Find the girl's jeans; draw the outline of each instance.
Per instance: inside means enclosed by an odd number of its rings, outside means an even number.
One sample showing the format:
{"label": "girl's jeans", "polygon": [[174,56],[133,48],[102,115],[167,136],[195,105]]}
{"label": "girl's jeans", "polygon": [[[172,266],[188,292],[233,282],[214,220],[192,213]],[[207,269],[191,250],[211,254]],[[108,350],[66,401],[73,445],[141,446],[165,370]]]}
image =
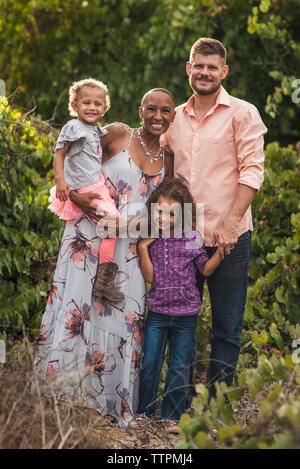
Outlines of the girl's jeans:
{"label": "girl's jeans", "polygon": [[169,345],[169,350],[168,367],[161,411],[161,418],[178,421],[180,417],[185,411],[187,403],[186,401],[188,384],[190,373],[190,368],[193,358],[197,320],[197,314],[192,316],[170,316],[149,311],[146,322],[144,349],[144,354],[140,379],[139,400],[139,405],[137,413],[144,413],[148,416],[155,415],[157,393],[167,341]]}

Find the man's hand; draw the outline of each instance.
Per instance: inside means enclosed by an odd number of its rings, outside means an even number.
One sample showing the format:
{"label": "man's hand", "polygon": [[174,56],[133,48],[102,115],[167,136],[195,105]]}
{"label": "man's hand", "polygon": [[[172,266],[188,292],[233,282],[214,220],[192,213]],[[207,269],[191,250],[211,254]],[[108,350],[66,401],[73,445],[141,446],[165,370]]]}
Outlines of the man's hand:
{"label": "man's hand", "polygon": [[225,250],[225,254],[230,254],[230,249],[232,249],[238,240],[238,233],[240,221],[253,200],[257,192],[257,190],[248,186],[244,184],[239,184],[236,196],[232,207],[230,212],[225,219],[223,226],[219,227],[214,233],[214,237],[219,246],[223,246]]}
{"label": "man's hand", "polygon": [[232,249],[238,240],[238,236],[239,220],[236,218],[233,217],[226,219],[223,225],[215,231],[214,235],[215,239],[219,246],[224,248],[226,255],[230,254],[230,249]]}

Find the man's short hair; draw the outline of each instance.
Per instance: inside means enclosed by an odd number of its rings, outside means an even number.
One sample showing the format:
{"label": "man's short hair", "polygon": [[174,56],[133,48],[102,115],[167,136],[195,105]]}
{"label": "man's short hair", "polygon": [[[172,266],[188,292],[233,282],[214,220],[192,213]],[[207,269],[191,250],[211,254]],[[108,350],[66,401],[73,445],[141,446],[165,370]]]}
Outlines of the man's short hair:
{"label": "man's short hair", "polygon": [[227,53],[226,49],[223,44],[219,41],[215,39],[209,38],[199,38],[193,45],[190,52],[190,62],[192,63],[194,59],[196,54],[209,55],[216,54],[220,56],[223,60],[226,65],[226,59]]}

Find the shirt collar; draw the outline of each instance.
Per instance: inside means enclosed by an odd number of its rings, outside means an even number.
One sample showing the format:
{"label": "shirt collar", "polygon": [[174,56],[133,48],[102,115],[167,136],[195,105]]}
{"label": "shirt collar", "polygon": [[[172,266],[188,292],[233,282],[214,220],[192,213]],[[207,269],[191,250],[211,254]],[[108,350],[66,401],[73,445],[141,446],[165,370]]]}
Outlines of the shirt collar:
{"label": "shirt collar", "polygon": [[[224,89],[222,85],[220,88],[220,92],[218,93],[217,98],[215,104],[208,113],[212,113],[219,105],[224,105],[229,107],[231,106],[230,101],[230,96],[225,89]],[[194,105],[195,97],[196,96],[192,95],[184,106],[182,111],[190,116],[194,116],[195,117]]]}
{"label": "shirt collar", "polygon": [[99,124],[93,125],[86,124],[80,121],[78,120],[80,119],[74,119],[77,123],[77,125],[82,126],[85,128],[92,129],[98,133],[99,137],[101,137],[108,134],[108,132],[105,128],[101,128],[101,127]]}
{"label": "shirt collar", "polygon": [[100,137],[101,137],[108,134],[108,131],[106,130],[107,129],[101,128],[99,124],[97,124],[97,130]]}
{"label": "shirt collar", "polygon": [[[173,239],[177,240],[179,239],[185,241],[189,241],[195,238],[198,238],[200,233],[196,230],[191,230],[187,232],[182,232],[182,231],[175,233],[171,234],[170,232],[170,236],[166,237],[164,237],[161,231],[159,231],[158,236],[159,239],[164,239],[168,240]],[[176,235],[177,233],[177,237]]]}

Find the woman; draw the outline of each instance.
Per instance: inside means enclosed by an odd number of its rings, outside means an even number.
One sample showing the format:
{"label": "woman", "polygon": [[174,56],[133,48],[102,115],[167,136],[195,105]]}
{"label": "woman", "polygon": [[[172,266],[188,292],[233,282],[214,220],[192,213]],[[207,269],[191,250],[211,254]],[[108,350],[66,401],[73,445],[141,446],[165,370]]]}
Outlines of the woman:
{"label": "woman", "polygon": [[[65,229],[50,295],[42,323],[35,362],[35,366],[39,375],[48,379],[59,391],[61,398],[79,400],[102,413],[116,416],[121,427],[126,427],[133,418],[137,407],[138,387],[145,300],[145,283],[139,266],[136,248],[136,241],[133,237],[119,238],[116,245],[115,260],[119,267],[116,285],[125,296],[125,301],[112,305],[92,296],[92,288],[97,266],[97,259],[100,240],[97,234],[95,220],[100,219],[91,201],[96,195],[72,192],[70,199],[87,214],[76,222],[68,222]],[[168,91],[158,88],[146,93],[139,109],[142,125],[141,129],[131,129],[112,124],[106,127],[108,134],[101,140],[103,152],[103,171],[112,197],[122,218],[133,219],[135,205],[141,207],[165,176],[172,176],[172,158],[161,149],[159,142],[160,137],[169,127],[175,116],[174,99]]]}

